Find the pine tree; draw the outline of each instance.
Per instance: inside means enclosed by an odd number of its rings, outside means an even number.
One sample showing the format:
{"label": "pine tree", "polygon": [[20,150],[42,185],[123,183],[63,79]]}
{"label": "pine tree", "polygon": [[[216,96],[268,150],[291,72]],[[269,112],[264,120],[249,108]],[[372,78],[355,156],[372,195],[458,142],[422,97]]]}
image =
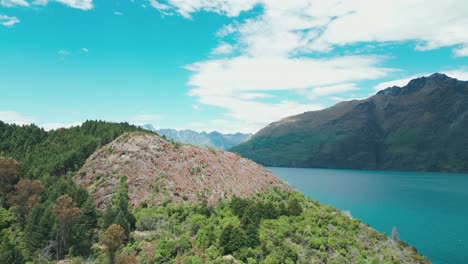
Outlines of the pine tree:
{"label": "pine tree", "polygon": [[102,218],[102,228],[108,228],[112,224],[117,224],[123,228],[124,228],[126,234],[128,235],[133,228],[135,228],[136,220],[135,216],[132,213],[131,208],[129,202],[128,187],[125,177],[121,177],[117,189],[112,198],[111,203],[107,205]]}

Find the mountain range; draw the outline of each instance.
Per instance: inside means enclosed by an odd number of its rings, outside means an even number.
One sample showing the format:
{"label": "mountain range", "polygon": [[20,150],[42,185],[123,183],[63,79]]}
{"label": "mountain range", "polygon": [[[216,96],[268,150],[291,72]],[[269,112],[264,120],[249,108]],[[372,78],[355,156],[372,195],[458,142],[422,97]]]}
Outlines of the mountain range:
{"label": "mountain range", "polygon": [[250,138],[252,134],[235,133],[233,134],[223,134],[219,132],[215,131],[210,133],[204,132],[198,132],[191,130],[160,129],[155,129],[152,125],[148,124],[143,126],[143,128],[154,132],[171,140],[194,145],[196,146],[213,147],[221,149],[228,149],[239,144],[244,142]]}
{"label": "mountain range", "polygon": [[366,99],[342,102],[324,110],[308,112],[280,120],[269,125],[258,132],[248,141],[230,149],[245,157],[267,166],[304,167],[362,169],[467,172],[468,167],[468,83],[437,73],[427,77],[423,77],[412,80],[405,87],[390,87]]}

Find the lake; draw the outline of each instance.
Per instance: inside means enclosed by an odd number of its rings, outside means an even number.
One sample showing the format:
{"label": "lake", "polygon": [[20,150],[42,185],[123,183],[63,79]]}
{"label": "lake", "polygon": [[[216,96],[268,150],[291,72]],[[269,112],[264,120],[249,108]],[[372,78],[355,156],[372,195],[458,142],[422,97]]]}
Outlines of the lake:
{"label": "lake", "polygon": [[268,168],[276,175],[306,195],[325,204],[331,205],[343,211],[349,211],[353,217],[361,220],[380,232],[390,234],[393,226],[397,227],[400,239],[414,246],[434,263],[468,263],[468,174],[430,173],[383,171],[338,170],[320,169],[278,168]]}

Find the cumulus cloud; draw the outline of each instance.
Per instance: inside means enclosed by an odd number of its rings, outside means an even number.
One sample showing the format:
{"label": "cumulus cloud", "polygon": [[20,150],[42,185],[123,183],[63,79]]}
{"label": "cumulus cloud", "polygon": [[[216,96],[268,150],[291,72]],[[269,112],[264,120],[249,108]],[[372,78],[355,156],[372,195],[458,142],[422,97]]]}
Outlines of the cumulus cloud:
{"label": "cumulus cloud", "polygon": [[[449,0],[441,2],[434,0],[397,0],[393,1],[381,0],[370,1],[364,0],[296,0],[280,1],[258,0],[172,0],[159,1],[150,0],[152,6],[169,14],[177,14],[190,19],[192,14],[201,11],[217,13],[229,17],[238,17],[242,12],[251,10],[260,5],[260,11],[247,18],[240,17],[234,22],[224,26],[215,34],[222,42],[210,54],[219,56],[194,63],[186,67],[193,72],[188,82],[191,88],[189,94],[197,97],[201,103],[217,106],[227,109],[227,115],[247,125],[257,124],[261,119],[265,123],[273,119],[279,119],[282,115],[274,110],[280,106],[297,111],[316,108],[295,103],[273,102],[259,102],[257,97],[245,97],[246,94],[267,94],[272,91],[304,92],[309,99],[318,100],[323,96],[336,95],[335,98],[351,96],[347,92],[358,89],[355,83],[366,80],[374,80],[386,77],[395,70],[382,66],[383,57],[369,55],[382,43],[394,44],[404,42],[414,43],[413,48],[421,52],[442,47],[454,47],[454,56],[467,56],[468,36],[465,29],[468,28],[468,11],[465,0]],[[355,56],[345,56],[330,52],[336,48],[347,46]],[[377,85],[376,91],[384,85],[404,84],[409,78]],[[366,48],[354,47],[353,44],[365,44]],[[242,107],[251,110],[250,114],[244,114]],[[254,112],[252,106],[259,107]]]}
{"label": "cumulus cloud", "polygon": [[344,83],[342,84],[341,84],[330,86],[319,87],[304,91],[302,93],[306,95],[309,99],[313,100],[327,95],[339,94],[350,91],[358,90],[356,84],[352,83]]}
{"label": "cumulus cloud", "polygon": [[216,47],[216,48],[212,50],[211,54],[214,55],[223,55],[230,54],[232,53],[234,49],[233,46],[227,43],[221,43],[221,44]]}
{"label": "cumulus cloud", "polygon": [[[412,75],[408,77],[403,78],[389,81],[380,83],[375,86],[374,85],[374,90],[377,91],[383,90],[387,88],[395,86],[402,87],[406,86],[411,80],[422,77],[426,77],[432,75],[432,73],[419,73],[421,74]],[[459,80],[465,81],[468,81],[468,70],[464,68],[460,69],[452,70],[443,70],[439,72],[445,74],[448,76]]]}
{"label": "cumulus cloud", "polygon": [[8,111],[0,111],[0,120],[6,123],[21,125],[30,124],[36,121],[33,117],[24,116],[15,111],[10,111],[12,110]]}
{"label": "cumulus cloud", "polygon": [[83,10],[89,10],[93,8],[93,5],[92,0],[37,0],[33,1],[19,0],[0,0],[0,4],[1,6],[10,7],[20,6],[27,7],[35,5],[46,5],[50,2],[57,2],[70,7]]}
{"label": "cumulus cloud", "polygon": [[149,0],[151,6],[165,13],[171,10],[187,18],[191,18],[191,14],[197,12],[202,11],[213,12],[231,17],[236,17],[243,11],[251,10],[258,1],[256,0],[188,0],[169,0],[163,1],[153,0]]}
{"label": "cumulus cloud", "polygon": [[20,22],[20,21],[17,17],[13,17],[5,15],[0,15],[0,25],[7,27],[12,27],[16,24]]}
{"label": "cumulus cloud", "polygon": [[22,6],[24,7],[29,6],[29,3],[27,1],[23,0],[0,0],[0,5],[6,7]]}

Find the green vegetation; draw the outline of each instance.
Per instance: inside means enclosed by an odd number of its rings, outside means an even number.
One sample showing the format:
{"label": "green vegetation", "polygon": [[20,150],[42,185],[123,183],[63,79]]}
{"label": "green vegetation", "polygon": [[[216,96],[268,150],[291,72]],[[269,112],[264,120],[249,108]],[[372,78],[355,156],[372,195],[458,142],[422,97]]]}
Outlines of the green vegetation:
{"label": "green vegetation", "polygon": [[232,151],[261,164],[269,166],[357,169],[401,170],[416,171],[468,172],[468,139],[467,135],[468,123],[468,84],[440,74],[411,81],[405,88],[390,88],[366,99],[343,102],[321,111],[308,112],[279,121],[273,125],[265,127],[248,141],[232,148]]}
{"label": "green vegetation", "polygon": [[241,263],[424,263],[428,262],[412,248],[403,243],[374,231],[361,223],[328,206],[324,206],[296,192],[273,189],[268,193],[247,199],[234,198],[211,207],[205,203],[194,205],[178,205],[169,202],[162,206],[149,206],[143,203],[134,210],[129,203],[126,179],[122,177],[107,206],[101,211],[96,209],[85,188],[75,185],[71,178],[87,157],[100,146],[125,132],[139,129],[125,124],[115,124],[100,122],[87,122],[82,127],[46,132],[33,126],[18,127],[0,123],[1,147],[2,155],[15,158],[0,158],[0,180],[2,184],[0,191],[0,263],[52,263],[65,258],[73,263],[170,263],[224,263],[234,261]]}
{"label": "green vegetation", "polygon": [[[135,212],[137,229],[132,240],[121,250],[139,252],[138,259],[154,263],[225,263],[231,256],[240,263],[409,263],[424,263],[428,262],[422,256],[415,254],[415,250],[402,243],[396,242],[331,207],[324,206],[296,192],[287,192],[272,188],[270,193],[246,200],[235,198],[230,201],[220,203],[214,208],[203,205],[169,205],[151,208],[137,208]],[[146,250],[155,246],[155,250]]]}
{"label": "green vegetation", "polygon": [[77,171],[91,154],[102,146],[112,141],[119,136],[126,132],[137,131],[145,131],[141,129],[126,123],[113,123],[98,121],[87,121],[80,126],[67,129],[61,129],[48,132],[34,125],[23,126],[11,125],[6,124],[0,121],[0,157],[11,157],[18,161],[21,165],[21,175],[26,178],[31,178],[36,179],[44,175],[63,176],[70,171]]}

